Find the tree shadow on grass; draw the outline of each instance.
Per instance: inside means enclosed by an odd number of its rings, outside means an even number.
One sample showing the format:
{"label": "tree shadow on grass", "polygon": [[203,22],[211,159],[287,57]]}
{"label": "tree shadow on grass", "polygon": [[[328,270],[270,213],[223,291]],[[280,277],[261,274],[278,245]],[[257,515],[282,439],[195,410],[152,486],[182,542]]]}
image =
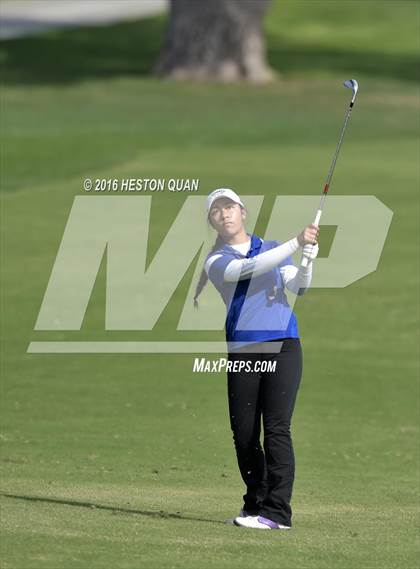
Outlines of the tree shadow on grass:
{"label": "tree shadow on grass", "polygon": [[418,58],[415,56],[395,54],[384,54],[366,51],[361,52],[330,49],[317,46],[291,46],[286,44],[281,46],[272,46],[268,41],[268,59],[271,66],[282,75],[286,76],[290,74],[297,75],[303,72],[309,72],[329,71],[346,74],[350,77],[357,77],[361,75],[368,75],[374,78],[380,78],[411,81],[419,81],[419,71]]}
{"label": "tree shadow on grass", "polygon": [[98,78],[110,78],[120,76],[141,76],[150,74],[163,41],[165,25],[165,16],[156,17],[99,27],[85,27],[74,29],[63,29],[50,31],[34,36],[8,40],[0,42],[0,50],[1,80],[3,84],[63,84]]}
{"label": "tree shadow on grass", "polygon": [[172,513],[161,510],[155,511],[142,510],[104,505],[91,502],[61,499],[49,497],[21,495],[18,495],[4,492],[0,492],[0,496],[13,499],[23,500],[31,502],[39,502],[60,505],[72,506],[82,508],[86,508],[94,510],[99,510],[108,511],[114,514],[122,514],[137,515],[163,519],[176,519],[188,521],[194,521],[225,525],[226,522],[218,520],[202,518],[192,516],[184,515],[178,512]]}
{"label": "tree shadow on grass", "polygon": [[[34,36],[0,41],[1,82],[5,85],[24,84],[43,85],[48,84],[55,85],[99,78],[112,78],[120,76],[147,76],[151,74],[164,39],[167,16],[161,15],[136,21],[124,22],[107,26],[64,29],[50,31]],[[417,81],[419,77],[417,56],[390,54],[366,51],[360,52],[323,48],[319,46],[302,46],[290,45],[267,35],[268,57],[271,66],[283,76],[296,75],[308,72],[314,74],[327,71],[354,76],[364,75],[412,81]]]}

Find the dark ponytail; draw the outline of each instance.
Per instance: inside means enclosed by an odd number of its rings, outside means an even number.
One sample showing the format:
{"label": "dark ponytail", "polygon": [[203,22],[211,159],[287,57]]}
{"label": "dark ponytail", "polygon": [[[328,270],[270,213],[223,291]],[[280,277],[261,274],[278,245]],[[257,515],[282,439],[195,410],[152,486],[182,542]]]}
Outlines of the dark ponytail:
{"label": "dark ponytail", "polygon": [[[197,300],[199,295],[200,295],[208,280],[208,276],[204,268],[203,268],[200,275],[196,288],[194,298],[194,307],[198,309],[198,302]],[[221,238],[219,234],[209,254],[210,255],[215,251],[221,247],[224,242],[222,238]]]}

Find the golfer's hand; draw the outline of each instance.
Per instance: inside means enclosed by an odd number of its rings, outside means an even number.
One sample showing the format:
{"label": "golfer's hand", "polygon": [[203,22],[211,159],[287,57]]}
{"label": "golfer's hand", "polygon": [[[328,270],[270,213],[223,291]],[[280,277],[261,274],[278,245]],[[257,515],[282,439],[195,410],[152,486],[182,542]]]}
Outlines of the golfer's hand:
{"label": "golfer's hand", "polygon": [[299,243],[302,248],[307,244],[316,244],[318,239],[319,231],[319,227],[313,224],[306,227],[297,237]]}
{"label": "golfer's hand", "polygon": [[312,261],[316,258],[318,254],[319,248],[318,244],[313,245],[311,244],[307,244],[303,247],[302,252],[302,257],[307,257],[308,261]]}

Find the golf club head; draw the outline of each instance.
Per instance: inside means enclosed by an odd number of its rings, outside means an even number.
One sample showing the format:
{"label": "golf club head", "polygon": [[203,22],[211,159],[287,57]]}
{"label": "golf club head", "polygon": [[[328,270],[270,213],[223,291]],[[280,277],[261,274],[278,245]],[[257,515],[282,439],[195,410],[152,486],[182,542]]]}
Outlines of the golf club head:
{"label": "golf club head", "polygon": [[345,81],[344,81],[343,85],[347,88],[353,89],[352,90],[353,94],[352,101],[353,104],[356,97],[358,89],[358,82],[354,79],[350,79]]}

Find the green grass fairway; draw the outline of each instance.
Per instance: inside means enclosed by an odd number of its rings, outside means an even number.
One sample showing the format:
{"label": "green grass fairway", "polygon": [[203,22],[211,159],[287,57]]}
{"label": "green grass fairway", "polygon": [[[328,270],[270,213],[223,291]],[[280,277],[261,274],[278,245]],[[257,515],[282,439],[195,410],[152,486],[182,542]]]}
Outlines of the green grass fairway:
{"label": "green grass fairway", "polygon": [[[266,24],[269,56],[280,77],[269,86],[177,84],[152,78],[148,74],[161,42],[164,18],[92,29],[53,32],[0,44],[2,72],[2,354],[1,569],[128,569],[141,568],[224,569],[414,569],[418,567],[416,541],[418,521],[418,336],[418,164],[419,106],[417,74],[419,5],[415,2],[279,2],[275,2]],[[349,99],[340,82],[351,76],[360,80],[360,93],[333,180],[333,195],[373,194],[395,213],[377,271],[344,289],[314,289],[297,302],[297,312],[305,357],[304,374],[293,425],[297,469],[293,502],[295,527],[289,533],[250,532],[222,523],[240,509],[243,486],[237,468],[229,425],[224,374],[201,375],[192,373],[193,355],[32,355],[26,353],[30,340],[133,340],[151,338],[146,332],[104,332],[105,265],[101,268],[81,332],[34,332],[34,326],[71,206],[85,178],[164,177],[200,177],[200,194],[225,184],[241,193],[266,195],[257,230],[263,235],[276,194],[320,194]],[[166,193],[154,197],[149,252],[153,256],[185,197]],[[198,339],[198,332],[175,335],[176,320],[189,283],[186,277],[152,334],[154,339]],[[203,339],[224,339],[221,333],[204,333]],[[327,230],[320,247],[327,248]]]}

